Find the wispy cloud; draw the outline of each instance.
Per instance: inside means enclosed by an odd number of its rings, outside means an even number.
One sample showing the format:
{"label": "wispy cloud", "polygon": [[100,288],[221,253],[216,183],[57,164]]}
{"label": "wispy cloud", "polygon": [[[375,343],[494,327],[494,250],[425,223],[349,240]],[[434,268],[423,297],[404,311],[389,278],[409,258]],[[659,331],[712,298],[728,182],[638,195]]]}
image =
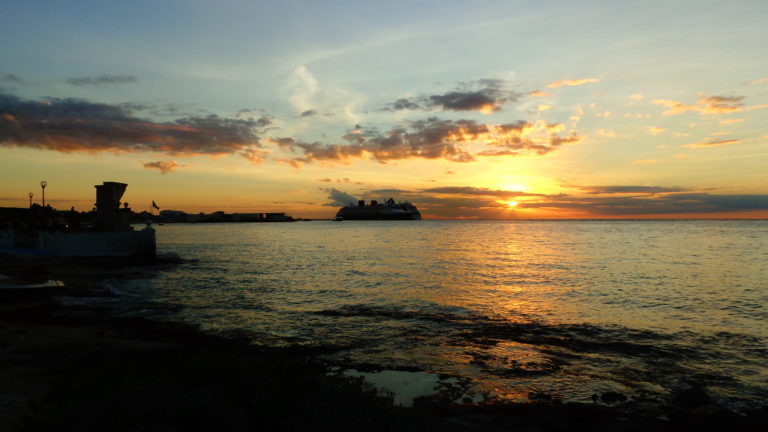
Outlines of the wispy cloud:
{"label": "wispy cloud", "polygon": [[420,192],[443,194],[457,195],[480,196],[502,198],[513,198],[523,196],[545,196],[541,194],[533,194],[520,191],[514,191],[493,189],[464,186],[447,186],[445,187],[428,188],[420,190]]}
{"label": "wispy cloud", "polygon": [[315,110],[313,98],[320,90],[320,86],[318,81],[306,66],[301,66],[293,71],[288,83],[289,101],[299,112],[303,113]]}
{"label": "wispy cloud", "polygon": [[549,88],[557,88],[565,86],[579,86],[591,83],[596,83],[600,81],[599,79],[595,78],[585,78],[587,79],[568,80],[568,79],[555,82],[552,82],[546,85]]}
{"label": "wispy cloud", "polygon": [[665,115],[675,115],[684,113],[688,111],[697,112],[701,114],[724,114],[768,108],[768,104],[764,105],[745,106],[743,102],[745,96],[709,96],[700,98],[695,104],[686,104],[679,101],[663,99],[653,100],[653,104],[666,106],[668,109],[661,114]]}
{"label": "wispy cloud", "polygon": [[183,167],[186,165],[182,165],[175,161],[157,161],[153,162],[143,163],[143,167],[147,169],[155,169],[159,170],[163,174],[175,171],[178,167]]}
{"label": "wispy cloud", "polygon": [[613,130],[607,129],[596,129],[595,132],[597,136],[608,138],[615,138],[619,135]]}
{"label": "wispy cloud", "polygon": [[764,84],[768,83],[768,77],[764,77],[762,78],[756,79],[748,82],[745,84],[750,85],[757,85]]}
{"label": "wispy cloud", "polygon": [[636,194],[638,193],[645,194],[670,193],[675,192],[683,192],[687,190],[679,187],[644,186],[640,185],[610,185],[608,186],[574,186],[578,189],[592,195],[605,194]]}
{"label": "wispy cloud", "polygon": [[658,196],[636,197],[588,197],[552,196],[539,201],[529,201],[518,203],[519,208],[546,208],[566,210],[581,210],[595,215],[616,216],[646,215],[659,214],[697,214],[762,210],[768,210],[768,195],[718,195],[703,193],[671,193]]}
{"label": "wispy cloud", "polygon": [[740,123],[745,121],[745,119],[741,118],[731,118],[727,119],[724,119],[720,120],[719,124],[722,125],[726,125]]}
{"label": "wispy cloud", "polygon": [[76,77],[66,79],[66,82],[72,85],[77,86],[99,85],[106,84],[120,84],[133,83],[138,81],[137,77],[130,75],[109,75],[103,74],[98,76]]}
{"label": "wispy cloud", "polygon": [[662,133],[666,131],[667,129],[665,128],[653,126],[648,126],[650,127],[645,127],[646,132],[651,135],[657,135]]}
{"label": "wispy cloud", "polygon": [[5,75],[0,75],[0,82],[4,82],[14,84],[24,84],[24,82],[21,78],[14,74],[3,74]]}
{"label": "wispy cloud", "polygon": [[741,142],[741,140],[735,139],[724,139],[722,140],[715,140],[699,142],[688,144],[683,146],[683,147],[695,149],[703,148],[707,148],[737,144]]}

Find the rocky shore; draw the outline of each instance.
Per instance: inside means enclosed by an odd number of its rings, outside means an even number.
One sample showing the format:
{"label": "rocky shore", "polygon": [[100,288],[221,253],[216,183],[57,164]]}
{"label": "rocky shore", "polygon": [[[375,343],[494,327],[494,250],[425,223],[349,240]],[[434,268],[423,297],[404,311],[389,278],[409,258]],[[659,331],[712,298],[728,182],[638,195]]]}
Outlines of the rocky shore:
{"label": "rocky shore", "polygon": [[298,430],[485,431],[505,430],[538,431],[619,431],[728,430],[761,431],[768,422],[768,410],[739,414],[714,410],[695,389],[662,411],[646,412],[621,405],[621,395],[603,395],[592,404],[563,404],[544,395],[533,395],[530,404],[500,404],[456,405],[429,398],[418,399],[413,408],[394,407],[388,398],[376,395],[358,381],[329,374],[326,366],[315,359],[316,352],[306,349],[274,349],[255,346],[245,339],[228,339],[205,334],[190,326],[135,317],[119,317],[95,303],[66,301],[80,297],[108,296],[96,282],[114,270],[77,267],[70,263],[42,264],[4,260],[0,272],[62,278],[69,288],[50,297],[0,297],[0,431],[39,431],[62,430],[95,431],[209,431]]}

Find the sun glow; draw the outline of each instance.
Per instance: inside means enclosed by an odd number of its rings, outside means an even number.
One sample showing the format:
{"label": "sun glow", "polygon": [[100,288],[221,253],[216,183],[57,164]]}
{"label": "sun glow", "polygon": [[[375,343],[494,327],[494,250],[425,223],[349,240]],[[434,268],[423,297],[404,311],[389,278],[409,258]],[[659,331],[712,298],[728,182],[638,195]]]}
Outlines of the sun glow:
{"label": "sun glow", "polygon": [[524,192],[528,189],[528,185],[519,182],[517,183],[508,183],[502,184],[500,188],[507,191]]}
{"label": "sun glow", "polygon": [[506,203],[508,207],[513,208],[517,206],[518,204],[518,202],[516,201],[508,201]]}

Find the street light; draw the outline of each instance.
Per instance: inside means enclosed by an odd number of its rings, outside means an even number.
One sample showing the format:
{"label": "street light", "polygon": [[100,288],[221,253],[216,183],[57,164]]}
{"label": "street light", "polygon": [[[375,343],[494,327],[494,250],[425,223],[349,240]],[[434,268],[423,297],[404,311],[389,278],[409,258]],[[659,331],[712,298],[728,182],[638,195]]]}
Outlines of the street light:
{"label": "street light", "polygon": [[28,193],[29,199],[29,206],[31,209],[32,203],[32,199],[34,194],[31,192]]}
{"label": "street light", "polygon": [[44,180],[40,182],[40,185],[42,189],[42,206],[45,207],[45,196],[44,192],[47,185],[47,181]]}

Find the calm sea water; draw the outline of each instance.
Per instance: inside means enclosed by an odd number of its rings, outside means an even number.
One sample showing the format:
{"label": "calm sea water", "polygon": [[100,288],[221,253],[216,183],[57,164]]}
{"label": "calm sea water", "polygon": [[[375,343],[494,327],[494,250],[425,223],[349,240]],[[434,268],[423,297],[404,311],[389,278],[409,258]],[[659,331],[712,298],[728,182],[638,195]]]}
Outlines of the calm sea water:
{"label": "calm sea water", "polygon": [[703,386],[717,404],[738,410],[767,403],[768,392],[768,221],[634,221],[500,222],[464,221],[342,222],[318,221],[310,222],[261,224],[172,224],[156,227],[160,255],[181,257],[181,265],[151,271],[139,278],[117,279],[107,282],[140,312],[194,323],[209,331],[251,337],[255,344],[329,347],[322,358],[343,368],[417,370],[454,378],[470,395],[509,400],[525,400],[530,392],[544,392],[568,401],[588,401],[592,394],[616,390],[636,400],[663,401],[689,385]]}

